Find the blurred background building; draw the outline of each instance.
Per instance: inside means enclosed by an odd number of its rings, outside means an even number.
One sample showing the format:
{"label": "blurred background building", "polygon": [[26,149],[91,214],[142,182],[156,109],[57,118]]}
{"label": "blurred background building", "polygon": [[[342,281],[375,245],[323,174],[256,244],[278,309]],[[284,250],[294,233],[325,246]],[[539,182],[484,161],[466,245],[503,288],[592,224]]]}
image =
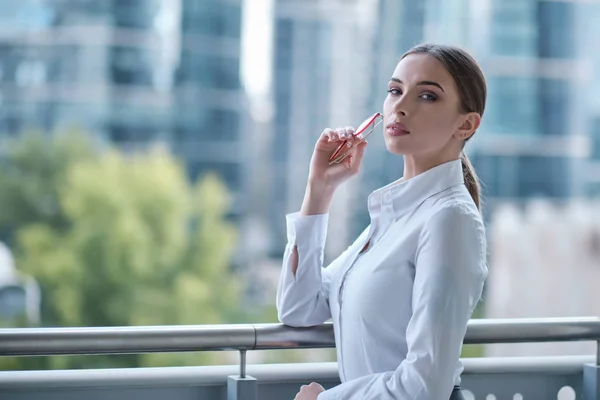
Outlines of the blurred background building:
{"label": "blurred background building", "polygon": [[235,194],[234,215],[242,213],[247,161],[242,150],[248,137],[240,134],[246,111],[239,73],[242,1],[170,0],[106,0],[98,1],[76,0],[27,0],[16,2],[5,0],[0,3],[0,90],[1,94],[0,127],[3,136],[16,135],[26,130],[56,131],[63,129],[81,129],[93,133],[98,139],[116,144],[125,151],[138,151],[160,142],[182,157],[192,180],[206,171],[217,171]]}
{"label": "blurred background building", "polygon": [[[488,99],[482,127],[466,149],[484,184],[485,218],[491,222],[490,269],[498,268],[490,277],[490,316],[510,316],[516,312],[510,298],[522,301],[524,292],[531,307],[518,307],[529,317],[553,315],[540,300],[559,279],[539,279],[547,284],[505,289],[522,274],[534,279],[546,269],[559,277],[572,271],[548,264],[575,260],[589,270],[574,274],[569,291],[594,274],[600,262],[593,243],[583,259],[568,256],[581,251],[571,237],[584,237],[594,243],[598,235],[577,214],[562,212],[584,197],[593,205],[600,193],[600,66],[600,1],[517,0],[0,0],[0,152],[8,154],[8,139],[20,137],[29,130],[38,130],[47,135],[67,129],[82,129],[101,146],[113,145],[125,156],[158,145],[169,150],[183,164],[189,180],[215,170],[232,193],[233,204],[226,217],[237,228],[237,248],[230,260],[226,249],[213,258],[238,267],[236,273],[251,272],[249,292],[271,305],[286,240],[285,214],[297,211],[302,203],[312,148],[322,129],[360,124],[368,115],[381,110],[390,76],[401,54],[414,45],[426,41],[458,45],[470,50],[481,64],[488,80]],[[387,153],[379,130],[370,140],[361,174],[338,191],[332,207],[326,259],[334,258],[369,222],[365,199],[371,191],[402,177],[403,159]],[[216,223],[202,236],[201,253],[208,254],[219,246],[221,238],[234,236]],[[594,313],[594,309],[579,307],[584,302],[595,304],[581,291],[581,298],[558,307],[563,316]],[[544,257],[544,247],[570,240],[561,258]],[[509,240],[517,231],[537,235],[534,247],[525,240]],[[214,302],[209,321],[218,320],[220,303]],[[196,277],[198,286],[219,287],[223,282],[205,282]],[[551,225],[556,235],[549,239],[541,234]],[[228,323],[244,314],[227,311]],[[15,298],[7,291],[0,309]],[[0,231],[19,228],[0,221]],[[549,208],[531,200],[541,198],[553,205]],[[31,276],[40,282],[43,297],[45,276]],[[16,253],[17,262],[28,259],[26,253]],[[181,284],[181,293],[198,293]],[[552,215],[565,217],[552,226]]]}
{"label": "blurred background building", "polygon": [[[488,79],[489,95],[484,124],[467,149],[485,185],[486,202],[492,207],[497,201],[547,197],[564,199],[598,192],[600,104],[592,90],[600,84],[595,72],[600,62],[596,41],[585,40],[599,34],[594,18],[600,15],[598,2],[466,0],[410,2],[393,0],[311,1],[273,0],[272,119],[260,128],[270,132],[265,145],[272,150],[258,161],[248,150],[255,134],[240,79],[242,0],[130,0],[122,1],[26,0],[3,8],[0,35],[1,132],[6,137],[30,129],[53,131],[66,128],[82,128],[131,152],[160,142],[182,157],[192,179],[205,171],[218,171],[235,194],[234,216],[245,215],[254,174],[262,174],[269,183],[266,193],[259,193],[269,236],[268,254],[280,257],[286,239],[282,216],[300,207],[313,142],[323,128],[358,124],[368,115],[381,108],[386,83],[400,54],[423,40],[457,44],[470,49],[482,64]],[[373,141],[367,153],[362,181],[349,184],[336,200],[338,205],[331,218],[344,234],[331,241],[330,252],[335,255],[368,221],[363,200],[372,190],[396,179],[402,172],[402,160],[385,152],[382,141]]]}
{"label": "blurred background building", "polygon": [[589,111],[575,100],[584,87],[591,84],[592,71],[588,52],[577,46],[592,33],[586,23],[587,16],[595,6],[592,2],[548,1],[504,2],[494,1],[481,17],[486,22],[484,34],[487,42],[474,45],[488,76],[490,100],[481,136],[472,150],[481,174],[487,185],[489,197],[514,200],[535,197],[546,197],[562,199],[586,195],[586,163],[590,153]]}
{"label": "blurred background building", "polygon": [[[304,193],[310,159],[315,142],[325,127],[357,126],[372,113],[366,109],[366,96],[369,92],[371,69],[374,61],[370,58],[370,48],[373,42],[373,28],[377,17],[376,2],[372,0],[328,1],[316,0],[304,1],[275,0],[274,15],[275,22],[274,39],[274,76],[273,89],[274,111],[272,149],[270,168],[272,175],[269,203],[270,232],[273,236],[271,252],[276,258],[281,256],[286,243],[285,214],[299,210]],[[350,224],[355,200],[355,187],[351,182],[337,193],[335,201],[336,206],[331,212],[331,222],[337,232],[329,241],[327,252],[331,257],[347,247],[352,233]]]}
{"label": "blurred background building", "polygon": [[[598,166],[593,156],[597,131],[597,114],[594,110],[598,95],[590,95],[589,100],[577,101],[581,94],[590,92],[597,84],[598,51],[594,47],[600,35],[596,24],[592,23],[600,11],[600,3],[594,2],[528,0],[520,1],[433,0],[421,2],[380,0],[378,36],[373,47],[375,63],[380,63],[381,68],[375,72],[372,100],[372,109],[381,104],[384,97],[382,91],[399,56],[413,45],[426,41],[458,45],[469,49],[481,64],[488,82],[488,96],[486,110],[481,129],[465,149],[484,184],[484,199],[487,210],[504,201],[522,202],[534,198],[568,199],[597,193]],[[362,196],[401,175],[402,161],[383,152],[383,143],[376,143],[378,156],[366,158]],[[358,203],[356,233],[369,221],[363,205]]]}
{"label": "blurred background building", "polygon": [[[171,114],[173,129],[172,142],[177,154],[181,154],[188,163],[191,177],[210,170],[217,171],[237,195],[234,209],[236,213],[243,213],[246,184],[249,157],[244,148],[251,139],[241,125],[246,117],[245,99],[241,89],[240,74],[240,52],[242,0],[213,1],[199,0],[181,0],[180,15],[173,15],[174,21],[180,21],[180,52],[174,56],[178,61],[176,65],[174,91],[175,106]],[[167,51],[172,44],[164,47]],[[175,3],[171,0],[164,4]]]}

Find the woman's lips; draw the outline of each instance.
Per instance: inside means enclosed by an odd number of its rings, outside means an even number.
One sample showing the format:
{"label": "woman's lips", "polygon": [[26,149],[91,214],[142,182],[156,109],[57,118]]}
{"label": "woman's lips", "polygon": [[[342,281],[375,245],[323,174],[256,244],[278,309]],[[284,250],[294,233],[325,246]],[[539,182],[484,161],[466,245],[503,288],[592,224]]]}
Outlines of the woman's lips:
{"label": "woman's lips", "polygon": [[404,125],[400,123],[392,123],[387,125],[386,132],[391,136],[402,136],[410,134],[410,130],[409,132]]}

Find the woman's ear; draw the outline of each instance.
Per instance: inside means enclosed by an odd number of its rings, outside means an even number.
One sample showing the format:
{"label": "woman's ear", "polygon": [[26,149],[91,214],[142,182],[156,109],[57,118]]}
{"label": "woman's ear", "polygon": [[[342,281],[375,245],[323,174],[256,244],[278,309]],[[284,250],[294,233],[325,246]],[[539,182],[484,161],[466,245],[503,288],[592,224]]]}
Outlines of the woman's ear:
{"label": "woman's ear", "polygon": [[479,128],[481,121],[481,114],[474,112],[470,112],[464,116],[463,123],[459,127],[454,134],[455,138],[462,140],[466,140],[470,138],[475,132]]}

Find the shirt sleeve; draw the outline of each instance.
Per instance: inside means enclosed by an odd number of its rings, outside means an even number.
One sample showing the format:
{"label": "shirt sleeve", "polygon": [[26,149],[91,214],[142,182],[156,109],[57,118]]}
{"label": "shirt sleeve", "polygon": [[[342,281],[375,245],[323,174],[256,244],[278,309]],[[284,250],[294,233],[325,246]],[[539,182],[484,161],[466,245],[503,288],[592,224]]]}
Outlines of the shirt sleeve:
{"label": "shirt sleeve", "polygon": [[[279,321],[284,324],[295,327],[302,327],[320,325],[332,317],[329,307],[329,288],[332,275],[339,261],[334,261],[328,268],[323,268],[323,257],[327,231],[328,219],[328,214],[304,216],[299,213],[295,213],[286,215],[288,242],[285,249],[282,269],[278,285],[276,302]],[[296,274],[292,273],[291,256],[295,246],[298,250],[298,266]]]}
{"label": "shirt sleeve", "polygon": [[407,356],[396,370],[367,376],[346,382],[320,394],[317,400],[436,400],[449,398],[453,389],[455,375],[468,322],[477,303],[481,296],[485,279],[487,275],[485,234],[480,215],[462,205],[445,207],[434,214],[422,231],[415,257],[415,276],[412,300],[412,316],[407,327],[406,336],[408,347]]}

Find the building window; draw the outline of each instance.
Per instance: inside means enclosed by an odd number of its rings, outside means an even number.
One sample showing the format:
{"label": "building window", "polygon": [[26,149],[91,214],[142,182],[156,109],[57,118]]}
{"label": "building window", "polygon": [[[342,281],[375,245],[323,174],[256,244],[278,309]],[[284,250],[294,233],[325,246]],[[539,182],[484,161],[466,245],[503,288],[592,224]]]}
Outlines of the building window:
{"label": "building window", "polygon": [[518,179],[519,185],[519,197],[523,198],[540,197],[562,198],[569,197],[571,193],[570,185],[572,176],[569,159],[565,157],[560,157],[523,156],[519,158],[518,171],[522,171],[519,175]]}
{"label": "building window", "polygon": [[239,38],[241,34],[241,7],[238,5],[222,3],[216,4],[209,2],[205,4],[196,4],[195,8],[188,7],[184,8],[182,19],[183,28],[186,33],[191,33],[232,38]]}
{"label": "building window", "polygon": [[17,66],[15,81],[18,86],[38,86],[46,82],[47,76],[47,67],[45,63],[39,60],[27,60],[22,62]]}
{"label": "building window", "polygon": [[536,79],[525,77],[493,77],[488,80],[489,93],[488,94],[489,104],[486,111],[486,115],[483,120],[482,126],[485,130],[501,134],[538,134],[538,101]]}
{"label": "building window", "polygon": [[491,44],[493,54],[504,56],[535,56],[536,25],[534,11],[531,2],[518,0],[497,0],[492,3],[492,17]]}
{"label": "building window", "polygon": [[239,59],[235,58],[230,58],[210,56],[205,54],[198,54],[189,52],[185,54],[178,74],[178,82],[185,84],[198,84],[207,88],[230,90],[238,89],[240,87],[239,64]]}
{"label": "building window", "polygon": [[575,58],[575,36],[576,32],[575,21],[575,2],[557,1],[537,1],[538,35],[538,40],[539,56],[543,58]]}
{"label": "building window", "polygon": [[116,26],[128,28],[149,28],[153,26],[154,18],[159,10],[160,4],[160,0],[118,0],[114,2],[114,20]]}
{"label": "building window", "polygon": [[188,167],[189,175],[193,181],[208,173],[214,173],[220,177],[230,189],[239,190],[242,183],[242,165],[238,163],[218,162],[205,162],[200,161],[196,162],[191,162]]}
{"label": "building window", "polygon": [[108,126],[108,133],[111,140],[118,143],[127,143],[132,142],[147,143],[154,140],[159,132],[156,126],[148,124],[136,124],[132,122],[130,123],[125,123],[111,122]]}
{"label": "building window", "polygon": [[593,119],[591,125],[591,134],[593,150],[592,151],[592,158],[596,161],[600,161],[600,116]]}
{"label": "building window", "polygon": [[111,70],[112,80],[115,84],[143,86],[152,86],[152,62],[147,51],[135,48],[115,47],[112,50]]}
{"label": "building window", "polygon": [[570,85],[568,81],[553,79],[539,79],[539,104],[540,108],[538,117],[539,119],[540,133],[543,135],[566,135],[572,133],[568,131],[568,119],[571,114],[569,108],[571,104],[570,97]]}
{"label": "building window", "polygon": [[208,109],[198,110],[188,109],[188,113],[177,112],[175,115],[176,120],[175,138],[179,141],[197,140],[220,141],[234,141],[238,139],[240,134],[240,115],[237,111],[218,109]]}

